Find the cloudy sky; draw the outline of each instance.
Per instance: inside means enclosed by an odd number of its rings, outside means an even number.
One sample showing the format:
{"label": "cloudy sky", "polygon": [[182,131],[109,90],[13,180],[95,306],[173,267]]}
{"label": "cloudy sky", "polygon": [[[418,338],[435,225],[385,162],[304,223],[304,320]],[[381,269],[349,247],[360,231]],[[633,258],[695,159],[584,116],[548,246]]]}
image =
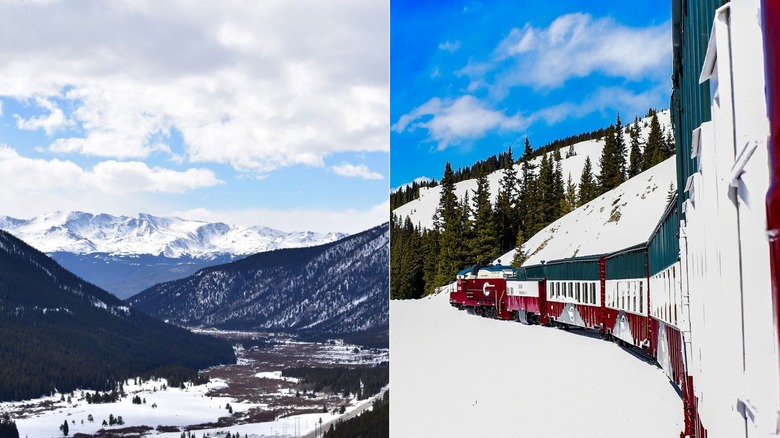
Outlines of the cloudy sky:
{"label": "cloudy sky", "polygon": [[614,122],[618,111],[624,121],[644,115],[650,107],[659,109],[668,107],[671,67],[670,3],[645,0],[627,2],[606,0],[584,1],[559,1],[502,0],[478,1],[391,0],[391,187],[396,187],[421,177],[440,179],[447,160],[454,168],[466,166],[512,147],[517,159],[527,135],[535,148],[557,139],[604,127]]}
{"label": "cloudy sky", "polygon": [[387,221],[389,142],[389,10],[388,0],[282,0],[209,2],[141,0],[0,0],[0,214],[24,219],[53,210],[134,215],[140,212],[293,230],[356,232]]}

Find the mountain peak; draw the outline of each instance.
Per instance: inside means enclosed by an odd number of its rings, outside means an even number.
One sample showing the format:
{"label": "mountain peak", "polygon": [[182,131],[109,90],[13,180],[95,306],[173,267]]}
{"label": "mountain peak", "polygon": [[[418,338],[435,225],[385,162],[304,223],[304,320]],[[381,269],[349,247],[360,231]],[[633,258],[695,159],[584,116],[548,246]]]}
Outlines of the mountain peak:
{"label": "mountain peak", "polygon": [[77,254],[105,253],[121,255],[163,255],[174,258],[183,257],[208,258],[218,254],[246,255],[276,249],[311,246],[335,241],[347,235],[342,233],[285,232],[265,227],[245,227],[217,222],[211,223],[174,217],[157,216],[143,212],[134,217],[109,215],[105,213],[95,214],[79,211],[64,212],[54,211],[27,220],[0,216],[0,227],[40,250],[47,253],[66,252]]}

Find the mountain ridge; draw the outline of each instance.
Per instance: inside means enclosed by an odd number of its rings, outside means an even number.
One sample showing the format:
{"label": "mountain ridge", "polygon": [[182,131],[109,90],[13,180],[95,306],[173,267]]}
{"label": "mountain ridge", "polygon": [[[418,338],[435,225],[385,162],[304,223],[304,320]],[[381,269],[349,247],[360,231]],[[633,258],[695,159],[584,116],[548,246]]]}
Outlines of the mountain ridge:
{"label": "mountain ridge", "polygon": [[387,292],[388,288],[389,228],[387,223],[337,241],[313,247],[284,249],[261,253],[227,264],[205,268],[189,277],[156,285],[126,300],[133,307],[187,326],[214,327],[228,329],[246,329],[290,332],[303,335],[344,334],[374,331],[387,334],[388,312]]}
{"label": "mountain ridge", "polygon": [[110,390],[115,382],[166,366],[182,366],[193,370],[236,360],[228,342],[191,333],[184,329],[167,324],[130,307],[116,297],[66,270],[49,257],[7,232],[0,230],[0,340],[0,400],[18,400],[45,395],[55,390],[66,392],[78,388]]}
{"label": "mountain ridge", "polygon": [[183,219],[171,216],[156,216],[146,213],[139,213],[136,217],[111,215],[105,213],[95,214],[78,211],[64,212],[55,211],[28,219],[19,219],[7,216],[0,217],[0,229],[4,229],[39,250],[46,253],[65,252],[77,254],[106,253],[112,255],[161,255],[171,258],[186,256],[205,259],[227,254],[242,256],[275,249],[308,246],[339,240],[348,234],[342,233],[317,233],[309,231],[286,232],[259,226],[245,227],[217,222],[209,222]]}

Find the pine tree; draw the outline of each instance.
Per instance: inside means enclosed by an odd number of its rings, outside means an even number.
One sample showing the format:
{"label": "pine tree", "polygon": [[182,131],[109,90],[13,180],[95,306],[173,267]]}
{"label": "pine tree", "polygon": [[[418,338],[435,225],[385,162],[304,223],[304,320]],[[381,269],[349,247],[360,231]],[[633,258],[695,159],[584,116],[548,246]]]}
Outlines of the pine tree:
{"label": "pine tree", "polygon": [[641,149],[639,120],[636,116],[634,123],[630,129],[630,140],[631,144],[630,149],[630,154],[628,176],[630,178],[642,172],[642,163],[643,159]]}
{"label": "pine tree", "polygon": [[537,222],[538,227],[537,231],[543,228],[556,219],[559,207],[559,203],[556,185],[556,177],[552,158],[545,153],[540,164],[538,180],[538,203],[537,208],[541,221]]}
{"label": "pine tree", "polygon": [[554,204],[554,208],[552,210],[552,214],[549,221],[552,222],[556,220],[564,214],[562,211],[562,206],[566,193],[566,188],[563,181],[562,174],[562,163],[557,159],[554,171],[553,190],[551,200]]}
{"label": "pine tree", "polygon": [[598,177],[599,187],[599,194],[610,190],[620,185],[624,180],[623,170],[625,161],[623,155],[622,142],[617,139],[622,138],[622,134],[618,134],[616,127],[610,124],[606,131],[604,139],[605,143],[600,160],[601,171]]}
{"label": "pine tree", "polygon": [[574,210],[577,206],[577,200],[576,187],[572,180],[571,174],[569,174],[566,186],[565,195],[561,202],[561,206],[560,210],[561,216],[565,215]]}
{"label": "pine tree", "polygon": [[435,280],[437,273],[439,251],[439,233],[434,230],[426,230],[422,234],[421,254],[423,261],[423,272],[424,294],[432,294],[436,287]]}
{"label": "pine tree", "polygon": [[517,211],[518,203],[518,196],[517,177],[512,156],[511,146],[505,156],[503,175],[499,188],[495,208],[495,216],[496,232],[498,237],[499,247],[502,252],[508,251],[513,245],[517,228],[519,225],[519,215]]}
{"label": "pine tree", "polygon": [[[398,223],[399,219],[393,212],[390,219],[390,264],[389,268],[390,282],[390,299],[402,299],[406,298],[401,292],[402,259],[403,245],[403,229]],[[132,400],[133,404],[141,404],[140,396],[136,396]]]}
{"label": "pine tree", "polygon": [[537,181],[534,171],[536,166],[531,163],[533,152],[529,139],[526,137],[524,151],[522,159],[522,177],[518,207],[519,213],[521,220],[521,226],[524,234],[532,236],[539,229],[538,226],[541,221],[538,216],[538,205]]}
{"label": "pine tree", "polygon": [[458,261],[457,263],[458,269],[462,269],[464,266],[472,264],[477,260],[476,231],[474,221],[475,214],[472,208],[472,204],[468,192],[466,192],[459,205],[459,210],[460,214],[458,224],[457,224],[460,240],[458,247]]}
{"label": "pine tree", "polygon": [[439,205],[434,220],[434,224],[440,235],[437,274],[435,281],[436,285],[444,285],[451,281],[457,273],[460,265],[459,246],[463,244],[460,227],[460,214],[457,198],[455,194],[454,177],[450,163],[447,161],[441,183],[441,192]]}
{"label": "pine tree", "polygon": [[15,421],[11,420],[9,415],[7,413],[3,415],[2,420],[0,420],[0,438],[19,438],[19,433]]}
{"label": "pine tree", "polygon": [[474,242],[473,246],[475,261],[485,264],[490,262],[497,254],[499,249],[496,237],[496,226],[494,222],[494,216],[490,201],[490,192],[489,183],[486,173],[481,173],[477,179],[477,187],[474,192],[473,207],[474,224],[473,228]]}
{"label": "pine tree", "polygon": [[662,131],[656,113],[653,113],[651,119],[650,126],[650,130],[643,155],[643,170],[646,170],[650,168],[664,160],[664,152],[665,146]]}
{"label": "pine tree", "polygon": [[512,261],[511,265],[515,267],[521,267],[526,259],[525,254],[522,248],[525,242],[525,241],[522,229],[520,228],[517,233],[515,244],[516,251]]}
{"label": "pine tree", "polygon": [[592,166],[589,157],[586,157],[579,185],[579,190],[578,205],[583,205],[599,195],[598,188],[594,179],[592,171]]}
{"label": "pine tree", "polygon": [[673,133],[671,130],[666,133],[665,140],[665,144],[666,146],[664,159],[668,158],[676,154],[676,146]]}
{"label": "pine tree", "polygon": [[65,420],[63,424],[60,427],[61,432],[62,430],[63,436],[68,436],[69,432],[69,426],[67,420]]}
{"label": "pine tree", "polygon": [[402,299],[411,298],[420,298],[424,290],[421,253],[420,249],[421,243],[421,238],[412,223],[410,218],[406,217],[402,226],[398,226],[396,222],[392,224],[391,233],[397,234],[391,237],[391,252],[395,250],[395,254],[391,256],[391,296]]}
{"label": "pine tree", "polygon": [[624,129],[618,112],[616,117],[615,130],[615,155],[614,159],[616,164],[617,169],[616,176],[615,175],[617,185],[619,185],[626,180],[625,176],[627,172],[628,168],[626,161],[626,146],[624,138]]}

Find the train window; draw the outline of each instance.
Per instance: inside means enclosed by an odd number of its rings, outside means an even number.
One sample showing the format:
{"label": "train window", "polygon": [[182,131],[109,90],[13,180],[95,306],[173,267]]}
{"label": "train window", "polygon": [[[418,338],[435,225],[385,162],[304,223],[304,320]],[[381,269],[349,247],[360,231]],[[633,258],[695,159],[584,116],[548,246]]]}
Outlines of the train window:
{"label": "train window", "polygon": [[639,312],[644,314],[643,305],[643,281],[640,280],[639,285]]}
{"label": "train window", "polygon": [[567,286],[568,296],[569,298],[573,298],[574,294],[573,282],[568,282],[568,288]]}
{"label": "train window", "polygon": [[597,304],[596,297],[595,288],[595,284],[593,283],[590,284],[591,294],[591,301],[593,305]]}
{"label": "train window", "polygon": [[575,296],[575,300],[578,302],[580,302],[580,296],[581,298],[580,289],[580,283],[578,282],[576,283],[575,284],[575,289],[576,291]]}
{"label": "train window", "polygon": [[620,296],[620,307],[621,309],[625,309],[626,305],[626,297],[625,290],[621,287],[621,283],[619,281],[618,285]]}
{"label": "train window", "polygon": [[637,298],[636,283],[632,281],[631,289],[632,297],[632,301],[633,311],[635,312],[638,310],[637,305]]}

